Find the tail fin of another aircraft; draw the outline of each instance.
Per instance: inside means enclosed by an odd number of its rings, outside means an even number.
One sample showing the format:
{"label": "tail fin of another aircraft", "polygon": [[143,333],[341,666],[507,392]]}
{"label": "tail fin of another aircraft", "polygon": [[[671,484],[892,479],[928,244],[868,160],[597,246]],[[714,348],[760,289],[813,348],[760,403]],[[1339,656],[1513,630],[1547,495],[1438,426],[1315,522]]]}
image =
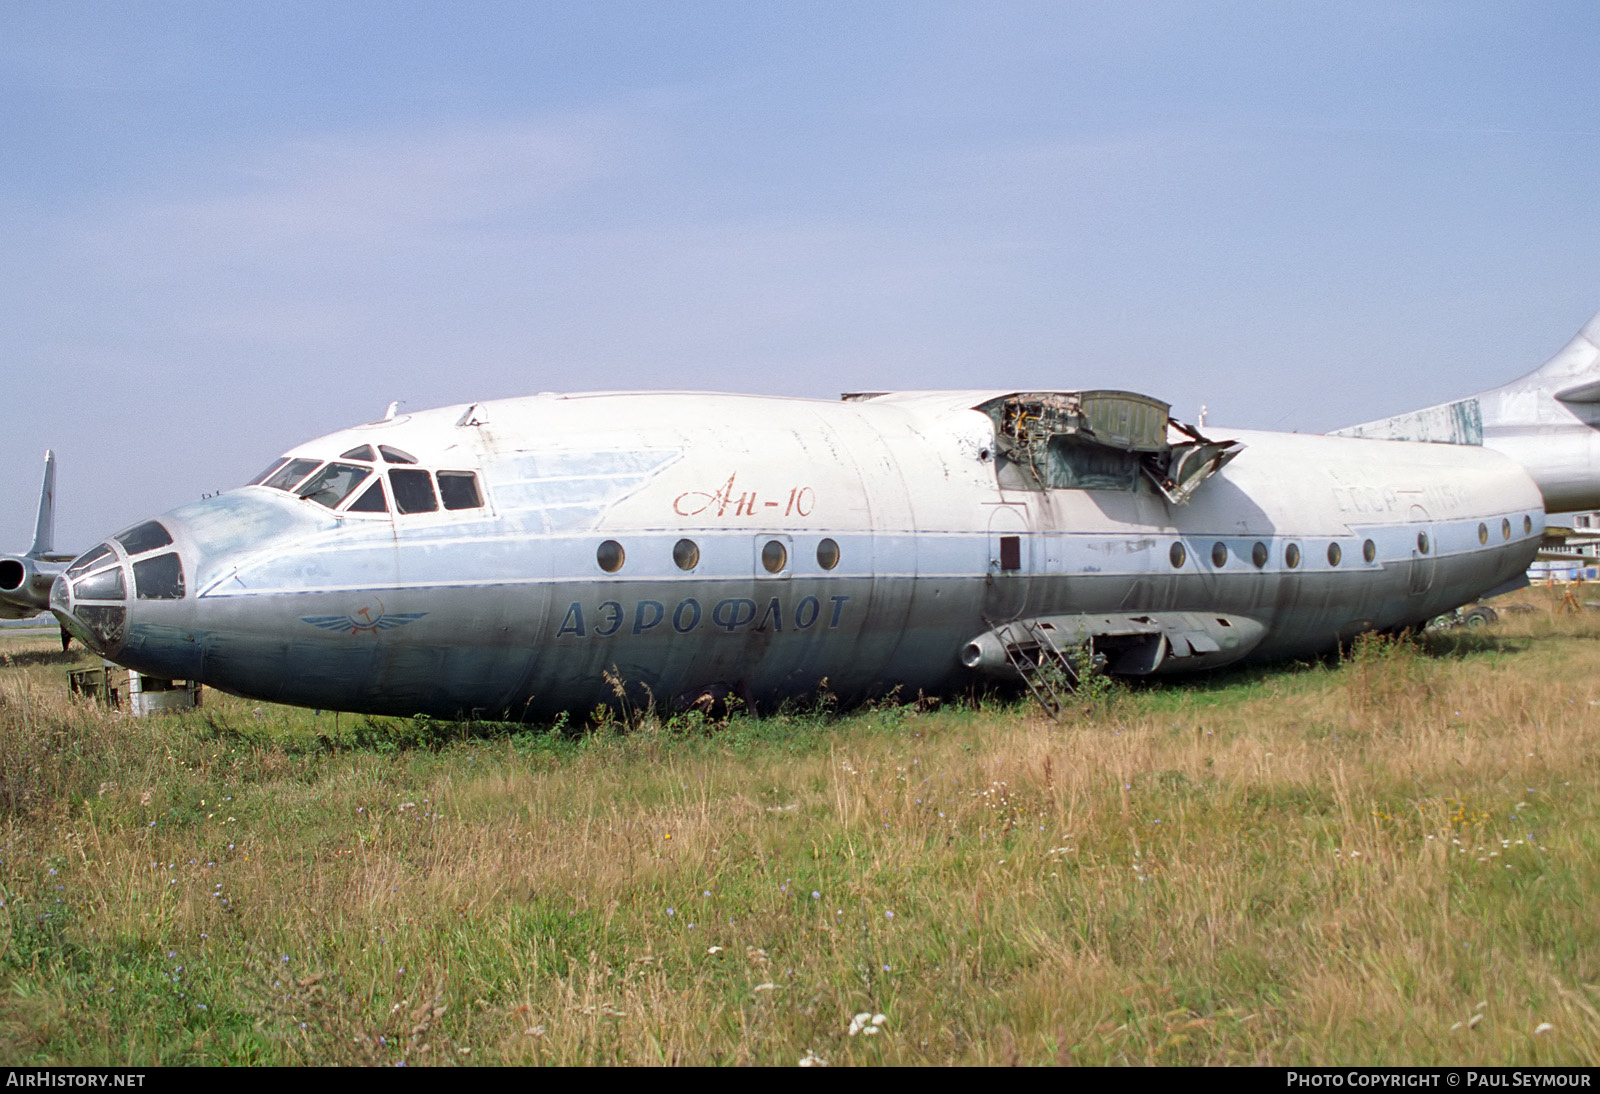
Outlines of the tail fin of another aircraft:
{"label": "tail fin of another aircraft", "polygon": [[47,450],[33,545],[25,555],[0,555],[0,619],[29,618],[47,609],[51,585],[72,557],[54,553],[54,454]]}
{"label": "tail fin of another aircraft", "polygon": [[1556,512],[1600,508],[1600,317],[1598,313],[1562,348],[1538,368],[1506,384],[1460,400],[1337,430],[1337,435],[1382,439],[1480,445],[1500,451],[1523,465],[1543,491],[1547,511]]}
{"label": "tail fin of another aircraft", "polygon": [[1600,403],[1600,314],[1597,314],[1560,350],[1538,369],[1507,386],[1519,388],[1526,386],[1549,391],[1556,399],[1569,404]]}
{"label": "tail fin of another aircraft", "polygon": [[53,554],[54,518],[54,495],[55,459],[53,451],[47,450],[45,454],[44,471],[33,543],[26,556],[32,559],[43,559]]}

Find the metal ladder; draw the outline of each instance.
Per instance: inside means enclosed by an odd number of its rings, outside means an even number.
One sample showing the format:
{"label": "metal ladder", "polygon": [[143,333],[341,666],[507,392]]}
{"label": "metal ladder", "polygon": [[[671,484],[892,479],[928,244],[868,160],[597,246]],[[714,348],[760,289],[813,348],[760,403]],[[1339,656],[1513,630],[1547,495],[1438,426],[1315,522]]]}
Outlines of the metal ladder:
{"label": "metal ladder", "polygon": [[992,625],[992,630],[1011,664],[1040,705],[1052,720],[1059,722],[1078,684],[1078,671],[1069,652],[1059,648],[1048,630],[1030,621],[1018,623]]}

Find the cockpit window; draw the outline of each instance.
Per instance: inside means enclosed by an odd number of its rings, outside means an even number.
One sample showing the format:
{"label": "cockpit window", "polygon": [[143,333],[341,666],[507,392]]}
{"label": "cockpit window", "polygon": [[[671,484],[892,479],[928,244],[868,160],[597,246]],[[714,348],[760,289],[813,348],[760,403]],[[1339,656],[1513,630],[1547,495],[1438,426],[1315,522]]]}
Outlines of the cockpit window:
{"label": "cockpit window", "polygon": [[73,587],[74,596],[80,600],[119,600],[125,598],[125,589],[121,567],[117,566],[100,572],[78,581]]}
{"label": "cockpit window", "polygon": [[319,465],[320,461],[311,459],[295,459],[287,462],[284,466],[264,480],[260,485],[291,492],[294,487],[302,481]]}
{"label": "cockpit window", "polygon": [[379,450],[385,462],[392,464],[417,464],[416,458],[405,452],[387,445],[379,445]]}
{"label": "cockpit window", "polygon": [[156,521],[147,521],[115,537],[130,555],[136,555],[153,549],[171,544],[173,539],[163,525]]}
{"label": "cockpit window", "polygon": [[362,445],[341,454],[340,459],[371,461],[375,461],[376,458],[370,445]]}
{"label": "cockpit window", "polygon": [[483,503],[475,473],[458,471],[441,471],[437,474],[439,491],[445,510],[458,510],[482,507]]}
{"label": "cockpit window", "polygon": [[424,470],[392,469],[389,473],[390,485],[394,495],[396,509],[403,514],[437,511],[438,506],[434,493],[430,474]]}
{"label": "cockpit window", "polygon": [[137,561],[133,565],[137,599],[182,599],[185,592],[183,572],[178,553],[170,552]]}
{"label": "cockpit window", "polygon": [[388,509],[381,478],[379,478],[355,501],[348,507],[347,512],[387,513]]}
{"label": "cockpit window", "polygon": [[296,492],[300,497],[309,499],[330,508],[335,508],[364,480],[371,474],[371,468],[360,465],[334,462],[327,465]]}
{"label": "cockpit window", "polygon": [[96,564],[105,560],[112,556],[112,549],[109,544],[103,543],[80,557],[66,570],[67,576],[76,576],[86,571]]}
{"label": "cockpit window", "polygon": [[271,463],[266,469],[248,482],[247,485],[257,485],[261,484],[288,462],[287,458],[278,458]]}

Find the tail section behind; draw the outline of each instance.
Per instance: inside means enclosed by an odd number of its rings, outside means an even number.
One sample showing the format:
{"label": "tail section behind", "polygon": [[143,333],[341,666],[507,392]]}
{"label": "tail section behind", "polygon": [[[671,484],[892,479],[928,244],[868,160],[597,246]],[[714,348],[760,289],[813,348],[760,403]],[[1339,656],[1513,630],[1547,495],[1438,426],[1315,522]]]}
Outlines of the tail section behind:
{"label": "tail section behind", "polygon": [[53,451],[47,450],[45,454],[44,472],[33,541],[26,557],[33,559],[43,559],[53,554],[54,520],[54,495],[55,461]]}
{"label": "tail section behind", "polygon": [[64,569],[71,556],[56,554],[54,550],[54,454],[47,450],[33,544],[24,555],[0,555],[0,619],[30,618],[48,609],[48,599],[52,584]]}
{"label": "tail section behind", "polygon": [[1378,439],[1478,445],[1497,450],[1521,463],[1538,484],[1550,513],[1600,508],[1600,317],[1598,313],[1561,349],[1537,369],[1509,383],[1463,399],[1337,430],[1337,435]]}
{"label": "tail section behind", "polygon": [[1600,403],[1600,314],[1596,314],[1575,336],[1572,340],[1538,369],[1507,387],[1529,386],[1549,391],[1556,399],[1569,404],[1587,404]]}

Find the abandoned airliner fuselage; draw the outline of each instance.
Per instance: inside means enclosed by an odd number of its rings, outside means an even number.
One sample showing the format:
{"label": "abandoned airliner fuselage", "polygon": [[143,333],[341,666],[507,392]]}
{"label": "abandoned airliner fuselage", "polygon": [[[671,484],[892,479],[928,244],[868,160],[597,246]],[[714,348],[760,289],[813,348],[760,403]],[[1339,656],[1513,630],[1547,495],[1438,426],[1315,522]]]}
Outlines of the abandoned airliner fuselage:
{"label": "abandoned airliner fuselage", "polygon": [[1482,448],[1239,431],[1218,442],[1170,421],[1165,403],[1125,392],[906,392],[826,401],[694,393],[546,395],[389,417],[294,448],[249,485],[130,528],[77,559],[52,592],[59,619],[103,655],[144,673],[195,680],[257,699],[372,713],[544,717],[613,700],[607,672],[668,702],[722,688],[760,703],[828,687],[848,700],[900,688],[936,692],[983,672],[1014,675],[1044,643],[1090,641],[1113,672],[1158,673],[1317,653],[1364,630],[1410,625],[1519,580],[1544,531],[1540,491],[1514,461]]}

